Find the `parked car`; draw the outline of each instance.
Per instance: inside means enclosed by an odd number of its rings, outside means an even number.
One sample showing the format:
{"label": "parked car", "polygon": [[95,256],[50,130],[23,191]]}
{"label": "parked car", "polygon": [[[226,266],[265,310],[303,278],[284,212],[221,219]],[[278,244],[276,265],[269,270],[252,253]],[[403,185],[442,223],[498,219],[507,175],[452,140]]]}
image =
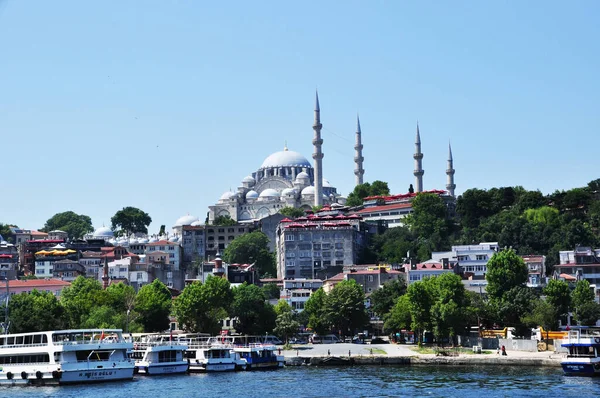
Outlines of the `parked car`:
{"label": "parked car", "polygon": [[299,337],[298,338],[294,337],[295,338],[291,338],[289,341],[290,344],[307,344],[307,340],[303,338]]}
{"label": "parked car", "polygon": [[384,338],[379,337],[375,337],[371,339],[371,344],[389,344],[389,341],[382,339]]}

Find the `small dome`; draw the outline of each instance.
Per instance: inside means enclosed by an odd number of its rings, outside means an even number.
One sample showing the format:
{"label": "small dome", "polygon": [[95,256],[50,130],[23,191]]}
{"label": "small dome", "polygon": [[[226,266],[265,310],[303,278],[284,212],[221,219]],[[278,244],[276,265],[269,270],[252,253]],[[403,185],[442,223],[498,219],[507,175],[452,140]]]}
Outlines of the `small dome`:
{"label": "small dome", "polygon": [[103,226],[95,230],[93,236],[96,237],[103,237],[101,238],[108,237],[113,237],[114,235],[114,233],[110,228],[106,227]]}
{"label": "small dome", "polygon": [[190,225],[193,226],[199,226],[203,224],[200,222],[202,221],[198,220],[194,222]]}
{"label": "small dome", "polygon": [[310,180],[310,176],[305,172],[301,172],[297,175],[296,180],[296,181],[305,180]]}
{"label": "small dome", "polygon": [[304,156],[299,153],[294,151],[284,150],[272,154],[266,158],[260,168],[262,169],[266,168],[279,167],[308,167],[312,168],[312,166],[308,160]]}
{"label": "small dome", "polygon": [[303,195],[313,195],[315,194],[315,190],[314,186],[308,186],[303,189],[301,193]]}
{"label": "small dome", "polygon": [[191,225],[193,222],[198,221],[198,218],[190,215],[188,214],[177,219],[176,224],[175,222],[175,227],[187,225]]}
{"label": "small dome", "polygon": [[149,242],[150,241],[146,238],[140,238],[139,241],[140,244],[145,244]]}
{"label": "small dome", "polygon": [[334,187],[330,184],[329,180],[325,179],[323,179],[322,184],[323,187],[326,188],[332,188]]}
{"label": "small dome", "polygon": [[281,196],[295,195],[296,194],[296,190],[292,188],[286,188],[281,192]]}
{"label": "small dome", "polygon": [[153,237],[149,239],[149,243],[153,243],[158,241],[159,240],[155,237],[157,236],[153,236]]}
{"label": "small dome", "polygon": [[228,200],[234,196],[236,194],[232,193],[234,192],[228,191],[221,195],[220,200]]}
{"label": "small dome", "polygon": [[259,196],[260,198],[275,197],[279,197],[280,195],[278,191],[269,187],[261,192]]}
{"label": "small dome", "polygon": [[254,185],[256,181],[255,180],[252,176],[247,176],[243,178],[242,183],[245,183],[251,185],[249,186],[253,186]]}
{"label": "small dome", "polygon": [[253,190],[249,190],[246,195],[246,199],[257,199],[259,196],[258,192],[257,192]]}
{"label": "small dome", "polygon": [[174,242],[175,243],[179,242],[179,237],[175,235],[173,236],[168,239],[170,242]]}
{"label": "small dome", "polygon": [[137,244],[139,242],[138,239],[132,237],[132,238],[129,239],[129,243],[130,245],[133,244]]}

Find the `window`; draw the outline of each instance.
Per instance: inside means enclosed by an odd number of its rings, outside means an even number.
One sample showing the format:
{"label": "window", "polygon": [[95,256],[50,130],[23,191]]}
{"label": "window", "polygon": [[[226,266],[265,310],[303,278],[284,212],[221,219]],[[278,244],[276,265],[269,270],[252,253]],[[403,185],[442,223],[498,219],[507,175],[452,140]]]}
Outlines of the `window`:
{"label": "window", "polygon": [[335,243],[335,248],[338,249],[343,249],[343,243],[339,242],[337,243]]}
{"label": "window", "polygon": [[294,240],[294,235],[287,235],[286,233],[285,237],[285,241],[294,241],[295,239]]}
{"label": "window", "polygon": [[368,280],[369,282],[373,282],[374,280],[374,279],[373,275],[368,275]]}
{"label": "window", "polygon": [[225,229],[223,228],[219,228],[218,231],[220,233],[224,233],[225,231]]}
{"label": "window", "polygon": [[234,233],[235,231],[235,229],[233,228],[228,228],[228,232],[230,233]]}
{"label": "window", "polygon": [[487,260],[487,255],[476,255],[476,259],[479,260]]}
{"label": "window", "polygon": [[174,246],[169,246],[169,249],[167,250],[173,251],[175,249]]}
{"label": "window", "polygon": [[342,260],[336,260],[335,265],[343,265],[344,263],[344,261]]}
{"label": "window", "polygon": [[228,240],[230,241],[234,240],[234,236],[230,236],[232,235],[228,236]]}

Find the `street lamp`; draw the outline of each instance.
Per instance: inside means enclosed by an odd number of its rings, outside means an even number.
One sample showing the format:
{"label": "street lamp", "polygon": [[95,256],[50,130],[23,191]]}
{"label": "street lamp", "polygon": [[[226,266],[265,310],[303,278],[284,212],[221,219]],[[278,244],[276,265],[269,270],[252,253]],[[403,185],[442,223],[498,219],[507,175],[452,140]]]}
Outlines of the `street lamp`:
{"label": "street lamp", "polygon": [[126,322],[126,333],[130,332],[129,331],[129,325],[130,311],[132,310],[128,309],[126,315],[127,313]]}

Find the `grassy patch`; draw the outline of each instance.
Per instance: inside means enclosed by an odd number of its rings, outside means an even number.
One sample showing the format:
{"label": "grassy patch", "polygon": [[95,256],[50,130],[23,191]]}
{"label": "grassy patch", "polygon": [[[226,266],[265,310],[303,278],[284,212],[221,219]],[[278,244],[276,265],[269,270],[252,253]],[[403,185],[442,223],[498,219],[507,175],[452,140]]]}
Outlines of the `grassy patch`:
{"label": "grassy patch", "polygon": [[434,354],[436,353],[434,349],[429,347],[423,347],[425,346],[420,347],[416,346],[413,346],[409,347],[411,350],[420,354]]}
{"label": "grassy patch", "polygon": [[375,355],[387,355],[387,352],[385,350],[378,348],[374,348],[370,349],[370,354]]}

